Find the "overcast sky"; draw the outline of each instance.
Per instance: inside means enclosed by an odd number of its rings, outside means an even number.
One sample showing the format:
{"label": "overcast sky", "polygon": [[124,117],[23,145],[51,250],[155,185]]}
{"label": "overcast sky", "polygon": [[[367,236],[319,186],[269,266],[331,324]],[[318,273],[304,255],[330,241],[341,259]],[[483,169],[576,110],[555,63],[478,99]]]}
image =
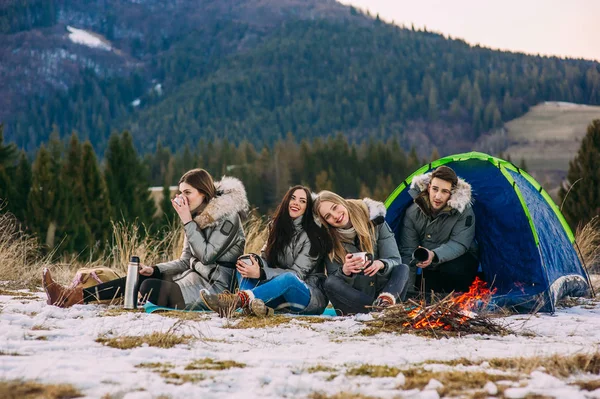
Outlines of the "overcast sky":
{"label": "overcast sky", "polygon": [[417,29],[426,26],[428,30],[438,32],[448,36],[464,39],[471,44],[478,44],[491,48],[545,55],[600,60],[600,0],[498,0],[494,1],[482,0],[338,0],[342,3],[369,10],[373,16],[379,13],[381,19],[409,26],[413,23]]}

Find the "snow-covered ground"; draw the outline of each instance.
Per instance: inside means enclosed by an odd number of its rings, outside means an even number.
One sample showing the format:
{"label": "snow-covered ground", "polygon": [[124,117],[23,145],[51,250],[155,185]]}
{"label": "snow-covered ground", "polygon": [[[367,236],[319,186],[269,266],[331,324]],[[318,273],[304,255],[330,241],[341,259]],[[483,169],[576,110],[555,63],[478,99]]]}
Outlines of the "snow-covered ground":
{"label": "snow-covered ground", "polygon": [[84,45],[90,47],[110,51],[112,47],[111,47],[110,43],[98,36],[100,35],[93,34],[85,30],[79,29],[69,26],[66,27],[69,32],[69,39],[75,43]]}
{"label": "snow-covered ground", "polygon": [[[318,392],[327,395],[350,393],[385,398],[399,397],[437,398],[441,383],[432,380],[424,389],[404,389],[406,377],[401,373],[394,377],[375,378],[349,375],[347,371],[361,365],[384,365],[400,368],[449,369],[448,365],[422,364],[431,360],[445,361],[463,358],[481,362],[478,366],[454,366],[454,370],[467,372],[485,371],[491,368],[484,359],[597,353],[600,340],[600,306],[595,302],[559,310],[555,315],[517,315],[498,320],[519,334],[501,337],[476,335],[459,338],[432,339],[410,335],[381,334],[366,337],[357,333],[366,326],[360,321],[372,316],[329,318],[324,323],[309,323],[306,319],[298,318],[276,327],[260,329],[230,329],[227,321],[212,314],[202,314],[199,320],[181,322],[176,318],[138,312],[117,312],[111,317],[104,305],[79,305],[66,310],[46,305],[43,292],[31,297],[0,295],[0,380],[34,380],[44,383],[70,383],[89,398],[154,398],[163,395],[172,398],[277,398],[308,397]],[[559,379],[537,370],[515,382],[505,381],[504,397],[521,398],[534,394],[564,398],[600,398],[600,389],[589,392],[569,383],[569,379]],[[134,336],[169,330],[176,322],[180,325],[176,333],[196,336],[197,340],[168,349],[146,346],[123,350],[105,346],[94,341],[100,336]],[[236,361],[247,366],[220,370],[184,370],[192,361],[205,358]],[[196,381],[176,385],[177,377],[162,375],[155,369],[135,367],[143,363],[162,363],[169,373],[202,375]],[[485,388],[492,394],[497,386],[490,382]],[[310,372],[309,368],[318,366],[326,371]],[[593,378],[588,375],[577,379]]]}

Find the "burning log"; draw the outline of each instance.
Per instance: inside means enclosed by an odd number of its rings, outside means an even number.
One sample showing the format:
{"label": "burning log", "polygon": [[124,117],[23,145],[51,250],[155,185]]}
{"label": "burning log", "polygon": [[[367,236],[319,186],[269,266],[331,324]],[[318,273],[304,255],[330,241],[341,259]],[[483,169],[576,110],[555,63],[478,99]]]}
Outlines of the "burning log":
{"label": "burning log", "polygon": [[492,322],[489,316],[480,309],[485,309],[495,291],[486,288],[486,283],[477,277],[467,293],[452,293],[441,299],[434,298],[429,305],[422,301],[410,300],[404,303],[385,308],[376,319],[365,322],[375,332],[395,332],[404,333],[408,332],[431,336],[457,336],[469,334],[502,335],[509,334],[509,330]]}

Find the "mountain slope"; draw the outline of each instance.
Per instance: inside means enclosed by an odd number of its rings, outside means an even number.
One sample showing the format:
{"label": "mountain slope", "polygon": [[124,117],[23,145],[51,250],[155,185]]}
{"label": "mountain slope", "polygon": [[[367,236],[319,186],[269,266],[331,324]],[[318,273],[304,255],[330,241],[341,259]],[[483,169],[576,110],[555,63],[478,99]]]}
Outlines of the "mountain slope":
{"label": "mountain slope", "polygon": [[[159,140],[176,150],[186,143],[194,144],[201,138],[226,137],[235,141],[246,139],[257,144],[270,143],[291,131],[299,140],[340,132],[359,140],[368,137],[398,137],[406,148],[415,146],[422,155],[437,146],[441,155],[471,149],[474,141],[526,112],[529,107],[543,101],[566,101],[600,105],[600,64],[588,61],[528,56],[473,47],[460,40],[448,40],[441,35],[398,28],[358,14],[355,10],[331,1],[215,0],[170,2],[165,10],[159,1],[112,1],[89,5],[84,1],[58,2],[55,25],[5,34],[14,44],[4,47],[7,59],[0,62],[0,69],[16,71],[27,60],[9,56],[24,39],[18,35],[49,37],[43,44],[56,49],[67,35],[66,25],[87,29],[104,36],[114,51],[95,49],[88,68],[71,61],[56,74],[63,88],[22,94],[23,112],[19,114],[14,108],[0,117],[8,122],[7,138],[32,151],[46,139],[55,124],[63,136],[74,129],[101,151],[112,129],[130,129],[139,148],[151,152]],[[65,60],[71,60],[75,44],[68,44]],[[14,94],[12,86],[7,91]]]}

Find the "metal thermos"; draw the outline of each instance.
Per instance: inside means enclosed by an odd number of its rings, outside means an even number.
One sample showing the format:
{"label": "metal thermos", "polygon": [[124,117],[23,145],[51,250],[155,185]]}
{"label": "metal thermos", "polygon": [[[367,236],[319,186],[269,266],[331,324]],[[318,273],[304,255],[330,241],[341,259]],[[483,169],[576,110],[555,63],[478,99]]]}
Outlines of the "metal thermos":
{"label": "metal thermos", "polygon": [[135,256],[131,256],[128,266],[124,296],[124,308],[129,309],[137,309],[137,304],[139,273],[139,266],[140,262],[139,257]]}

